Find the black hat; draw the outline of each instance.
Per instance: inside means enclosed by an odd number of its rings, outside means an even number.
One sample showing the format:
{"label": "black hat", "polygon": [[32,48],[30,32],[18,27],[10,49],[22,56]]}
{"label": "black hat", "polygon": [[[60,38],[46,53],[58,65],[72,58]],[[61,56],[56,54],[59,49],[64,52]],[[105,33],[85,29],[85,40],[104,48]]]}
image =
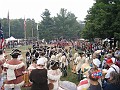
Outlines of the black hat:
{"label": "black hat", "polygon": [[19,52],[20,53],[22,52],[18,49],[14,49],[11,51],[15,52]]}
{"label": "black hat", "polygon": [[11,55],[10,53],[11,56],[16,55],[22,55],[20,53],[22,52],[18,49],[13,49]]}
{"label": "black hat", "polygon": [[59,62],[53,60],[52,62],[51,60],[51,69],[54,70],[58,69],[59,67]]}
{"label": "black hat", "polygon": [[16,55],[21,55],[21,54],[17,52],[13,52],[10,54],[11,56]]}

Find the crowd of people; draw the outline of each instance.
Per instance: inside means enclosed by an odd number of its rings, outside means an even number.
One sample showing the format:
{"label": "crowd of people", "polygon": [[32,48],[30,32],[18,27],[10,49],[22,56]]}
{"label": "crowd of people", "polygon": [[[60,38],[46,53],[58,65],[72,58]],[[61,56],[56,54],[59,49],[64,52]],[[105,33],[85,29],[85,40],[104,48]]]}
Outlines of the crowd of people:
{"label": "crowd of people", "polygon": [[[90,52],[88,48],[88,51],[84,51],[83,49],[79,49],[72,47],[61,47],[45,45],[33,45],[33,47],[28,49],[26,53],[26,58],[23,58],[20,50],[16,49],[12,50],[11,54],[11,59],[6,58],[6,55],[4,55],[3,50],[0,50],[0,86],[1,90],[13,90],[11,89],[17,90],[21,90],[21,87],[26,85],[31,87],[31,90],[119,90],[120,86],[120,50],[119,48],[111,49],[99,48],[101,49],[95,49],[94,51]],[[60,77],[64,77],[68,76],[68,68],[71,68],[71,72],[77,75],[76,81],[77,79],[79,83],[77,86],[75,83],[68,81],[62,81]]]}

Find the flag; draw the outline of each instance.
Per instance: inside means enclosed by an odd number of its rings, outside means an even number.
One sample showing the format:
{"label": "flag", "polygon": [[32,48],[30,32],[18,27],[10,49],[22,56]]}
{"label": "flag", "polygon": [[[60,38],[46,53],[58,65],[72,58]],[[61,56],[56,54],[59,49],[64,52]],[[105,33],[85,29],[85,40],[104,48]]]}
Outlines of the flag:
{"label": "flag", "polygon": [[3,49],[4,45],[4,38],[3,35],[4,37],[3,33],[2,28],[0,31],[0,49]]}
{"label": "flag", "polygon": [[24,17],[24,30],[26,30],[26,21]]}

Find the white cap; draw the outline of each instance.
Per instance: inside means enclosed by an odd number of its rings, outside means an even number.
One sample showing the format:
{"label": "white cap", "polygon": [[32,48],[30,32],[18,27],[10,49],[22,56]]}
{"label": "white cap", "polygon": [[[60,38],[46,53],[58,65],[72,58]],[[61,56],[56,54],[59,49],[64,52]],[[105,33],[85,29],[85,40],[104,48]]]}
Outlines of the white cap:
{"label": "white cap", "polygon": [[93,59],[93,64],[94,64],[98,67],[99,67],[101,63],[99,59]]}
{"label": "white cap", "polygon": [[43,58],[39,58],[37,61],[37,64],[40,65],[45,65],[44,59]]}

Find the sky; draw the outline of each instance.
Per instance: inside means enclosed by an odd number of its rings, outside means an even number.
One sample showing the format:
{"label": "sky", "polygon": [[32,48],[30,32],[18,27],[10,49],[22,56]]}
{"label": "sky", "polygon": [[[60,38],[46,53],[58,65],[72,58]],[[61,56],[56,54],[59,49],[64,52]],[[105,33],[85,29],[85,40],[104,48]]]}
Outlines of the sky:
{"label": "sky", "polygon": [[61,8],[63,8],[68,9],[66,10],[72,13],[74,13],[77,18],[77,20],[79,20],[83,21],[86,15],[87,15],[87,11],[92,7],[94,2],[96,1],[92,0],[0,0],[0,18],[7,18],[8,12],[9,10],[9,18],[12,19],[26,18],[32,18],[30,19],[34,18],[36,22],[40,22],[42,20],[41,15],[45,10],[46,9],[48,9],[50,12],[52,17],[57,15],[57,13],[59,13]]}

